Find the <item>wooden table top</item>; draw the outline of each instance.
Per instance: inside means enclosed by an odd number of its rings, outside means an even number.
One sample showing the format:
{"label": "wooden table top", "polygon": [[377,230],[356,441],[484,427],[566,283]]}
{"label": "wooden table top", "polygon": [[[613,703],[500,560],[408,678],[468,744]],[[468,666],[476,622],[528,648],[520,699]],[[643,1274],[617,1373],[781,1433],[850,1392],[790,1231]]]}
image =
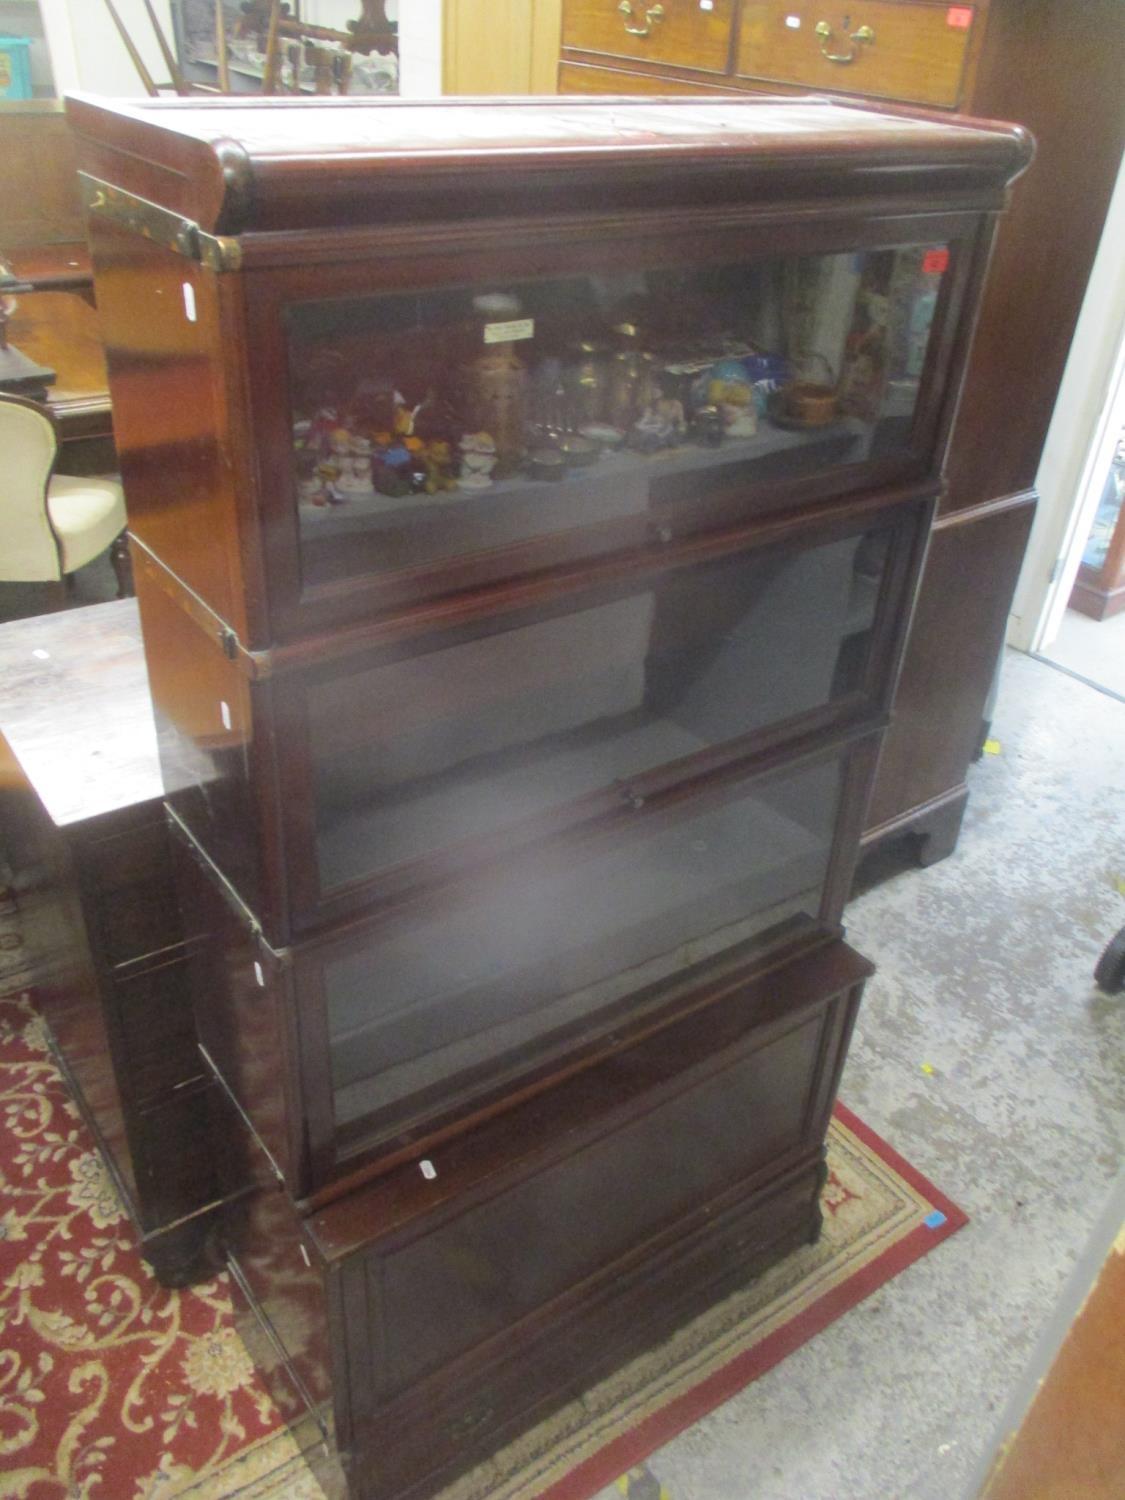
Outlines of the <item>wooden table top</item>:
{"label": "wooden table top", "polygon": [[65,827],[164,795],[136,601],[127,599],[0,624],[0,730],[56,826]]}
{"label": "wooden table top", "polygon": [[112,429],[108,376],[95,308],[77,291],[57,290],[19,294],[17,310],[9,323],[9,342],[31,359],[56,371],[57,378],[49,393],[49,402],[59,421],[63,437],[111,435]]}

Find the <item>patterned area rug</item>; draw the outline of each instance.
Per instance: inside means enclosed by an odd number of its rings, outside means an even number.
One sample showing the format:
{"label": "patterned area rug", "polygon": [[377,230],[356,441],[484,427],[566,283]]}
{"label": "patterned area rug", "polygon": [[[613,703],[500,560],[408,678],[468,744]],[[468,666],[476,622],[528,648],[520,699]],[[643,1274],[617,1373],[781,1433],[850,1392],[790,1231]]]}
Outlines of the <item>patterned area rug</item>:
{"label": "patterned area rug", "polygon": [[[160,1288],[141,1259],[107,1173],[55,1068],[28,993],[0,999],[0,1497],[7,1500],[319,1500],[321,1492],[280,1423],[234,1328],[227,1278],[179,1292]],[[825,1229],[818,1245],[804,1249],[452,1486],[442,1500],[584,1500],[617,1479],[623,1493],[647,1493],[642,1461],[661,1444],[740,1389],[966,1222],[962,1214],[842,1107],[831,1127]]]}

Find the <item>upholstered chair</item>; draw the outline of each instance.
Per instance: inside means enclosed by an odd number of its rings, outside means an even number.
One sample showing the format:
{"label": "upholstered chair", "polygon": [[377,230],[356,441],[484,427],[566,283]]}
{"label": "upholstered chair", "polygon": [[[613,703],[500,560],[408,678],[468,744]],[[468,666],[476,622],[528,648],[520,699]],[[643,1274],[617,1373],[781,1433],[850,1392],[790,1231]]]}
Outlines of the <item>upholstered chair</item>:
{"label": "upholstered chair", "polygon": [[116,479],[72,477],[52,474],[59,446],[54,417],[46,407],[20,397],[0,393],[0,582],[57,583],[61,597],[67,577],[109,548],[121,598],[129,589],[129,571],[125,537],[126,513],[121,485]]}

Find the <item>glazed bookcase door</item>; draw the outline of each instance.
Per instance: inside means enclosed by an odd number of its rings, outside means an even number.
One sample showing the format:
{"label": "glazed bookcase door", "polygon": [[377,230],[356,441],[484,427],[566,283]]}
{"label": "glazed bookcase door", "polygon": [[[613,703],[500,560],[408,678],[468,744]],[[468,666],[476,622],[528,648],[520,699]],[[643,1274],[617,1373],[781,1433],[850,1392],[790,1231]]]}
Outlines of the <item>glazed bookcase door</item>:
{"label": "glazed bookcase door", "polygon": [[616,823],[527,849],[500,868],[401,908],[347,936],[297,946],[291,980],[297,1008],[314,1187],[357,1164],[381,1158],[495,1107],[495,1102],[597,1059],[691,1004],[702,974],[727,963],[760,964],[771,950],[814,945],[836,926],[844,879],[833,838],[840,819],[849,817],[861,799],[871,763],[871,737],[698,791],[622,812]]}
{"label": "glazed bookcase door", "polygon": [[703,562],[651,565],[608,584],[574,588],[542,603],[275,679],[276,738],[288,747],[279,802],[285,820],[291,918],[296,931],[483,867],[559,830],[615,817],[621,808],[697,784],[772,747],[880,715],[893,671],[892,624],[916,567],[929,502],[915,500],[817,527],[804,537],[733,548]]}
{"label": "glazed bookcase door", "polygon": [[519,251],[499,242],[421,253],[408,264],[392,259],[308,271],[263,272],[247,277],[247,327],[256,355],[250,375],[274,637],[281,641],[364,612],[644,547],[859,488],[934,473],[940,461],[941,403],[980,220],[971,215],[928,215],[839,226],[686,236],[553,246],[537,231]]}

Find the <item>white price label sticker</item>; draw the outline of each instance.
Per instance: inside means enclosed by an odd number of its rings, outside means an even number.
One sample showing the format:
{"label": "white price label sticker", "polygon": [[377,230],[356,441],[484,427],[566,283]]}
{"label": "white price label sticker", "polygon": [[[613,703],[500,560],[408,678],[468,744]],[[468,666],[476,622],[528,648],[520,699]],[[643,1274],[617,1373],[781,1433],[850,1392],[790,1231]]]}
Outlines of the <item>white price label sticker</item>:
{"label": "white price label sticker", "polygon": [[437,1174],[436,1169],[433,1164],[429,1159],[425,1159],[420,1162],[420,1169],[424,1178],[429,1181],[436,1179]]}
{"label": "white price label sticker", "polygon": [[232,718],[230,708],[226,701],[220,701],[220,717],[224,728],[229,731],[232,727]]}
{"label": "white price label sticker", "polygon": [[519,319],[506,321],[489,323],[484,326],[483,341],[487,344],[526,340],[534,337],[534,319]]}
{"label": "white price label sticker", "polygon": [[800,29],[802,24],[801,17],[796,15],[787,15],[785,19],[785,25],[791,29]]}
{"label": "white price label sticker", "polygon": [[254,961],[253,966],[256,982],[259,987],[265,987],[265,982],[264,973],[260,962]]}
{"label": "white price label sticker", "polygon": [[191,283],[186,281],[182,283],[183,299],[187,320],[192,323],[197,322],[197,309],[194,288]]}

